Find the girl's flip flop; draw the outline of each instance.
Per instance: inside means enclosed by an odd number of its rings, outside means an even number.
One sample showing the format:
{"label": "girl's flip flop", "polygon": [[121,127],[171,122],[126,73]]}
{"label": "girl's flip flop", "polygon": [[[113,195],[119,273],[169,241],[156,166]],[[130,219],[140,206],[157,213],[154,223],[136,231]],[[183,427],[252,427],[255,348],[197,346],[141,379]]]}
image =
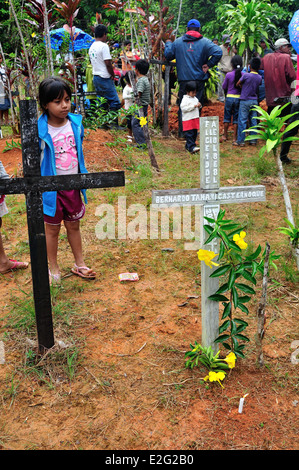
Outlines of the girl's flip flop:
{"label": "girl's flip flop", "polygon": [[[86,266],[80,266],[80,267],[75,264],[73,268],[71,270],[72,273],[79,276],[80,277],[87,280],[94,280],[96,277],[96,273],[91,269]],[[85,273],[81,271],[83,271],[88,271]]]}
{"label": "girl's flip flop", "polygon": [[16,261],[16,260],[9,259],[13,264],[11,268],[7,269],[7,270],[0,273],[1,274],[5,274],[14,271],[22,269],[24,269],[28,268],[29,263],[25,262]]}

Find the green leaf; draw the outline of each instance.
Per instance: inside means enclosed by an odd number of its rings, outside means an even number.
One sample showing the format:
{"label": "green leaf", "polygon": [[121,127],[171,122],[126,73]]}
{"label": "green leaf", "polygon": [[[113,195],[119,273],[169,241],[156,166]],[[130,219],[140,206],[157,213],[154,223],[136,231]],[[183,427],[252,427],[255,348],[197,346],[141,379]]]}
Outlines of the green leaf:
{"label": "green leaf", "polygon": [[257,258],[261,252],[261,246],[259,245],[255,252],[245,258],[248,260],[253,260]]}
{"label": "green leaf", "polygon": [[223,335],[218,336],[215,340],[215,343],[222,343],[224,341],[228,340],[230,337],[230,335],[225,334]]}
{"label": "green leaf", "polygon": [[243,312],[247,314],[249,314],[249,311],[247,307],[241,303],[239,302],[237,306],[237,308],[238,308]]}
{"label": "green leaf", "polygon": [[217,232],[214,230],[211,234],[207,239],[205,242],[205,244],[209,244],[211,241],[217,237]]}
{"label": "green leaf", "polygon": [[245,42],[242,42],[239,47],[239,50],[238,51],[240,56],[242,56],[245,49]]}
{"label": "green leaf", "polygon": [[225,265],[216,269],[210,276],[210,277],[215,278],[213,277],[218,277],[226,273],[232,267],[229,265]]}
{"label": "green leaf", "polygon": [[241,340],[248,342],[250,341],[248,337],[245,336],[240,334],[236,334],[234,337]]}
{"label": "green leaf", "polygon": [[235,283],[236,277],[234,270],[232,269],[229,275],[228,285],[228,289],[231,289],[232,288],[234,283]]}
{"label": "green leaf", "polygon": [[230,315],[231,311],[231,302],[229,302],[225,304],[225,307],[223,311],[222,318],[223,319],[224,319],[228,316]]}
{"label": "green leaf", "polygon": [[251,51],[253,51],[254,47],[254,38],[253,36],[249,36],[248,39],[248,43]]}
{"label": "green leaf", "polygon": [[231,292],[232,290],[233,303],[235,308],[237,307],[238,303],[238,295],[237,291],[235,287],[232,287]]}
{"label": "green leaf", "polygon": [[221,240],[219,248],[218,260],[221,260],[223,258],[225,251],[225,247],[223,242]]}
{"label": "green leaf", "polygon": [[279,141],[279,139],[274,140],[270,140],[268,139],[266,143],[266,148],[268,153],[270,153],[272,149],[276,146]]}
{"label": "green leaf", "polygon": [[210,234],[214,231],[213,227],[212,227],[209,225],[205,225],[203,226],[205,230],[208,234]]}
{"label": "green leaf", "polygon": [[242,291],[248,294],[255,294],[255,293],[254,289],[247,285],[242,283],[235,283],[235,286]]}
{"label": "green leaf", "polygon": [[230,324],[230,320],[226,320],[219,328],[219,333],[223,333],[229,326]]}
{"label": "green leaf", "polygon": [[249,302],[251,299],[251,297],[247,296],[239,296],[238,300],[240,304],[241,302],[242,304],[245,303]]}
{"label": "green leaf", "polygon": [[255,286],[256,284],[256,280],[251,274],[251,272],[250,274],[245,268],[242,273],[242,275],[246,280],[252,282]]}
{"label": "green leaf", "polygon": [[209,295],[208,299],[214,301],[219,301],[217,302],[224,301],[228,301],[230,300],[225,297],[225,296],[218,294],[214,294],[210,296]]}
{"label": "green leaf", "polygon": [[216,294],[221,294],[227,291],[228,289],[228,283],[226,283],[222,285],[215,293]]}
{"label": "green leaf", "polygon": [[237,318],[236,317],[234,321],[238,324],[243,325],[245,326],[243,327],[247,327],[248,325],[248,324],[245,320]]}
{"label": "green leaf", "polygon": [[217,220],[208,217],[204,217],[205,219],[206,220],[210,223],[214,224],[216,221]]}
{"label": "green leaf", "polygon": [[233,230],[238,228],[239,226],[239,224],[234,223],[231,223],[227,224],[220,224],[220,225],[222,229],[223,230],[227,231],[228,230]]}

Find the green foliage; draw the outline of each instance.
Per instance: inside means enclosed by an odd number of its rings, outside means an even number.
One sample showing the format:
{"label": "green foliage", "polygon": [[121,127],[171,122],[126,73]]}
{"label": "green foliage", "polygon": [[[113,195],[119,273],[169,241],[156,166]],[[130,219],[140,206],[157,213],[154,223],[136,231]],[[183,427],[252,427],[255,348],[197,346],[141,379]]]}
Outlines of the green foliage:
{"label": "green foliage", "polygon": [[268,31],[276,29],[274,25],[271,21],[271,3],[257,0],[237,0],[237,5],[233,5],[227,4],[223,5],[223,15],[221,19],[225,22],[227,29],[232,36],[232,44],[238,44],[238,53],[242,56],[245,50],[248,53],[253,51],[254,49],[261,54],[262,50],[259,44],[262,37],[268,39]]}
{"label": "green foliage", "polygon": [[208,70],[210,75],[209,79],[205,82],[205,93],[208,100],[212,99],[215,95],[217,92],[218,85],[219,73],[216,66]]}
{"label": "green foliage", "polygon": [[295,115],[296,113],[281,117],[281,112],[288,104],[288,103],[282,106],[276,106],[269,114],[259,106],[254,106],[253,108],[258,114],[257,119],[260,123],[247,129],[243,132],[255,131],[255,133],[246,137],[245,140],[260,139],[265,141],[265,145],[260,149],[259,155],[261,156],[266,152],[272,152],[276,153],[276,149],[280,146],[282,142],[299,140],[299,137],[292,137],[284,138],[285,134],[299,124],[298,120],[293,122],[285,127],[284,127],[289,118]]}
{"label": "green foliage", "polygon": [[2,150],[2,154],[3,153],[10,150],[15,149],[21,149],[22,147],[20,142],[15,142],[12,138],[11,142],[6,141],[6,143],[4,149]]}
{"label": "green foliage", "polygon": [[228,370],[229,368],[228,364],[223,360],[219,358],[220,350],[214,356],[214,352],[211,346],[207,348],[203,347],[195,341],[194,345],[190,344],[191,350],[186,353],[185,356],[187,359],[185,365],[188,368],[192,369],[196,366],[202,365],[209,370],[219,371],[220,370]]}
{"label": "green foliage", "polygon": [[[232,220],[224,220],[225,210],[220,210],[217,219],[205,218],[211,225],[204,225],[204,229],[209,235],[205,243],[208,244],[214,239],[218,238],[220,243],[218,259],[220,263],[219,267],[212,273],[210,277],[224,277],[224,282],[215,293],[208,298],[217,302],[221,302],[224,308],[222,315],[222,323],[219,329],[219,335],[215,341],[216,343],[220,343],[226,348],[234,352],[237,356],[244,357],[243,351],[246,343],[250,339],[243,334],[248,324],[242,317],[235,317],[235,312],[238,311],[248,314],[249,310],[246,305],[256,293],[254,287],[257,285],[256,276],[258,272],[263,273],[265,249],[263,253],[260,244],[252,254],[242,254],[247,248],[247,244],[244,240],[246,233],[240,225]],[[269,264],[276,268],[274,261],[280,257],[271,252],[269,260]]]}
{"label": "green foliage", "polygon": [[282,233],[288,236],[290,239],[291,244],[296,248],[298,246],[299,242],[299,227],[294,226],[289,220],[285,218],[285,222],[287,223],[289,227],[279,227],[278,230]]}
{"label": "green foliage", "polygon": [[95,100],[90,100],[93,101],[90,106],[90,110],[86,112],[86,117],[84,121],[84,125],[85,127],[93,130],[103,126],[108,126],[116,122],[117,119],[122,119],[127,116],[137,113],[139,108],[136,104],[132,106],[127,110],[121,108],[116,111],[111,111],[106,109],[105,106],[108,100],[102,97],[99,97]]}

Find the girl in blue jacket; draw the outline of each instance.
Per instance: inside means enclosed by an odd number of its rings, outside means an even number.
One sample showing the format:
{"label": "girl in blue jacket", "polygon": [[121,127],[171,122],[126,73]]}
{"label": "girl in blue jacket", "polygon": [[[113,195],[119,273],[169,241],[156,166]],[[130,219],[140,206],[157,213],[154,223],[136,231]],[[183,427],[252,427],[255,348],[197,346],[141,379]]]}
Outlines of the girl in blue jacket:
{"label": "girl in blue jacket", "polygon": [[[70,113],[71,105],[71,90],[67,83],[56,77],[51,77],[42,81],[39,87],[39,101],[43,112],[38,121],[38,126],[41,154],[41,176],[56,175],[66,175],[80,173],[87,173],[84,161],[82,146],[84,131],[82,124],[82,116]],[[85,206],[81,198],[80,190],[69,190],[71,191],[44,192],[43,197],[44,218],[49,269],[50,283],[60,284],[61,276],[57,261],[58,239],[62,220],[67,232],[67,237],[75,259],[75,264],[71,271],[75,274],[85,279],[95,279],[96,273],[86,266],[83,257],[80,227],[80,219],[85,215]],[[86,191],[82,190],[85,204],[86,202]]]}

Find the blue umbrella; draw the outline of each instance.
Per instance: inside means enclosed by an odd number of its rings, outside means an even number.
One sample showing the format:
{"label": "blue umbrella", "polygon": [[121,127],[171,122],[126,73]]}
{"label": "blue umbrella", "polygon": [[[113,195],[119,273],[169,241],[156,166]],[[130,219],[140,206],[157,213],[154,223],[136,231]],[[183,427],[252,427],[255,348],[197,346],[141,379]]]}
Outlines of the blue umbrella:
{"label": "blue umbrella", "polygon": [[[74,51],[85,49],[89,49],[94,40],[91,36],[79,28],[75,28],[74,37]],[[63,28],[60,28],[50,31],[50,36],[51,48],[55,50],[59,50],[61,46],[66,34],[66,30]],[[69,51],[72,51],[72,46],[71,42],[70,35],[68,32],[70,42]]]}
{"label": "blue umbrella", "polygon": [[290,23],[289,24],[289,33],[290,41],[295,50],[296,50],[297,54],[299,54],[299,10],[297,10],[294,14],[292,19]]}
{"label": "blue umbrella", "polygon": [[289,24],[289,33],[290,41],[297,54],[297,77],[295,95],[298,96],[299,94],[299,10],[297,10],[294,14],[292,19],[290,23]]}

